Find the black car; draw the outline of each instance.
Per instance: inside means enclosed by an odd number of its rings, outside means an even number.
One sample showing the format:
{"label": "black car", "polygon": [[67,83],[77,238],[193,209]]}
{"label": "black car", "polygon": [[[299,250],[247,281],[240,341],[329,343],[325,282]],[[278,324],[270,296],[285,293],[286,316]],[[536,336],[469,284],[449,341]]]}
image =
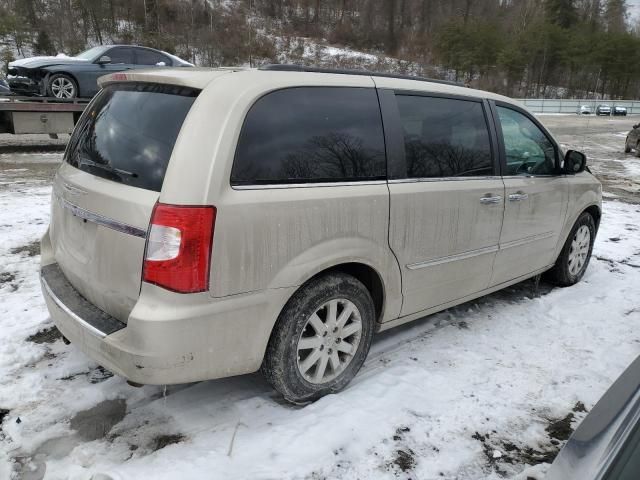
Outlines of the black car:
{"label": "black car", "polygon": [[0,96],[2,96],[11,95],[12,93],[10,89],[9,85],[4,77],[0,73]]}
{"label": "black car", "polygon": [[77,97],[91,97],[98,91],[97,78],[110,73],[132,69],[156,67],[194,67],[192,64],[166,52],[145,47],[125,45],[110,45],[91,48],[73,57],[62,55],[51,57],[35,57],[22,59],[9,63],[8,76],[9,85],[15,94],[24,95],[50,96],[65,99],[71,99]]}
{"label": "black car", "polygon": [[627,108],[622,106],[616,105],[615,104],[612,111],[612,115],[617,116],[626,116],[627,114]]}

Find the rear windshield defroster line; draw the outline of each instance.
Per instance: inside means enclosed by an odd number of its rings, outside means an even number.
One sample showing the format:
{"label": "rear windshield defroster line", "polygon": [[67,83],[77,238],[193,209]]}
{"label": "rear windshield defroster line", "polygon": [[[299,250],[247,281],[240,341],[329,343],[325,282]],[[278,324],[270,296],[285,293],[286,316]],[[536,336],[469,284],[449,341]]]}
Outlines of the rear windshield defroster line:
{"label": "rear windshield defroster line", "polygon": [[132,186],[160,192],[169,160],[176,140],[185,118],[200,90],[180,86],[130,82],[110,85],[103,89],[89,105],[73,133],[64,160],[77,168],[102,178]]}

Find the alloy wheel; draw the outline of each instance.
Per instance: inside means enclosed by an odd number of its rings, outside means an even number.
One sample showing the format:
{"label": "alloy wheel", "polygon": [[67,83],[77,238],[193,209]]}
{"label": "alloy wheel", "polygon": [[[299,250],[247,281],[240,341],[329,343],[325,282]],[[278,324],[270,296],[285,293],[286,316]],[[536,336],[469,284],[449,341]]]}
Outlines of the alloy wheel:
{"label": "alloy wheel", "polygon": [[578,274],[586,263],[591,241],[591,234],[588,226],[582,225],[576,232],[571,244],[568,257],[568,269],[570,274],[574,276]]}
{"label": "alloy wheel", "polygon": [[57,98],[67,99],[74,98],[75,94],[75,86],[72,81],[67,78],[63,77],[56,77],[51,83],[51,90],[54,96]]}
{"label": "alloy wheel", "polygon": [[297,344],[297,364],[299,372],[308,383],[321,384],[331,381],[343,373],[353,359],[358,349],[362,334],[362,325],[361,314],[354,303],[346,299],[334,299],[323,304],[308,318]]}

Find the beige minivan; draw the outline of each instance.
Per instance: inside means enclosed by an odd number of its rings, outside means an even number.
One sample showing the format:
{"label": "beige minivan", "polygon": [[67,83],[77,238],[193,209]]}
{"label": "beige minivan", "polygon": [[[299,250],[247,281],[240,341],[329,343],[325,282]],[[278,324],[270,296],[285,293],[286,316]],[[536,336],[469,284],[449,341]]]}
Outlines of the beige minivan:
{"label": "beige minivan", "polygon": [[601,184],[587,171],[582,153],[563,151],[546,129],[524,107],[502,96],[435,81],[353,71],[334,71],[278,65],[254,69],[159,69],[112,74],[101,79],[101,89],[80,118],[54,180],[51,223],[42,241],[41,283],[50,314],[64,336],[100,364],[136,384],[175,384],[263,371],[269,382],[291,402],[306,402],[344,388],[365,362],[373,334],[486,294],[549,270],[558,285],[572,285],[581,279],[588,264],[601,213]]}

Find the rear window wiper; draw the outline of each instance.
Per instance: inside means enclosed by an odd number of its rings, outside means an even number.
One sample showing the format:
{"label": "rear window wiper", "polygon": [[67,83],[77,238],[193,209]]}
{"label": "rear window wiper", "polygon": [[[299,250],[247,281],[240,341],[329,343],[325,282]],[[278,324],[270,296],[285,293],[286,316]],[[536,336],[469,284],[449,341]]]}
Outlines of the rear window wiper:
{"label": "rear window wiper", "polygon": [[80,166],[85,165],[89,167],[98,169],[106,171],[113,174],[122,182],[122,176],[128,176],[134,178],[138,177],[137,173],[113,167],[107,164],[101,164],[91,160],[84,160],[80,162]]}

